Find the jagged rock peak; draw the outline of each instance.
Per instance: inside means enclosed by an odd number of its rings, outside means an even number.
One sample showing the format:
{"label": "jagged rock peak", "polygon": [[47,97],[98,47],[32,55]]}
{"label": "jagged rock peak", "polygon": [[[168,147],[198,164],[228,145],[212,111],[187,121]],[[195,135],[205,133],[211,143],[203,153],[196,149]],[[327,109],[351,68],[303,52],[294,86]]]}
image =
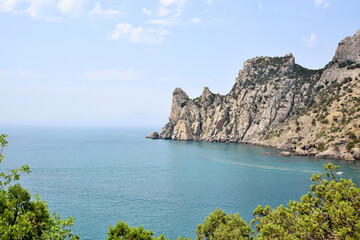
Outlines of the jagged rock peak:
{"label": "jagged rock peak", "polygon": [[208,87],[204,87],[201,97],[201,101],[204,102],[210,99],[214,94],[210,91]]}
{"label": "jagged rock peak", "polygon": [[270,57],[266,56],[256,57],[248,60],[244,62],[244,67],[242,68],[246,69],[249,66],[253,65],[253,67],[265,67],[268,65],[277,66],[281,65],[286,64],[289,62],[295,62],[295,59],[292,53],[291,52],[281,57]]}
{"label": "jagged rock peak", "polygon": [[242,85],[249,81],[253,81],[254,79],[258,79],[262,78],[264,79],[269,78],[267,77],[271,75],[282,74],[286,74],[290,72],[294,69],[295,63],[295,59],[291,52],[282,57],[258,57],[250,59],[244,62],[243,69],[240,70],[236,79],[236,83],[238,83]]}
{"label": "jagged rock peak", "polygon": [[343,63],[347,62],[360,63],[360,30],[358,30],[353,36],[349,36],[345,38],[339,43],[334,57],[332,61],[334,62]]}
{"label": "jagged rock peak", "polygon": [[210,93],[211,95],[212,93],[209,89],[209,88],[205,86],[203,89],[202,95],[206,95]]}
{"label": "jagged rock peak", "polygon": [[233,87],[227,95],[214,94],[206,86],[199,98],[191,99],[181,88],[176,88],[173,94],[173,100],[169,120],[163,128],[160,134],[154,133],[148,137],[178,140],[191,140],[217,142],[248,143],[272,146],[292,152],[298,155],[307,155],[325,158],[339,158],[349,160],[360,160],[360,143],[354,140],[360,139],[360,127],[359,123],[360,113],[360,29],[354,36],[345,38],[339,45],[333,60],[324,69],[311,70],[296,64],[294,56],[290,53],[282,57],[256,57],[245,62],[243,68],[240,72]]}
{"label": "jagged rock peak", "polygon": [[176,88],[173,92],[173,93],[172,105],[169,119],[170,122],[176,122],[179,120],[181,112],[181,109],[186,105],[189,100],[189,98],[187,94],[180,88]]}
{"label": "jagged rock peak", "polygon": [[185,93],[186,92],[181,89],[182,88],[177,87],[173,92],[173,96],[179,95],[182,96],[186,96],[188,99],[188,95]]}
{"label": "jagged rock peak", "polygon": [[359,77],[357,72],[360,67],[360,30],[358,30],[353,36],[349,36],[345,38],[339,43],[334,56],[331,62],[330,62],[325,66],[324,71],[319,82],[318,82],[316,87],[323,85],[327,82],[331,84],[335,82],[341,83],[345,78],[354,78]]}

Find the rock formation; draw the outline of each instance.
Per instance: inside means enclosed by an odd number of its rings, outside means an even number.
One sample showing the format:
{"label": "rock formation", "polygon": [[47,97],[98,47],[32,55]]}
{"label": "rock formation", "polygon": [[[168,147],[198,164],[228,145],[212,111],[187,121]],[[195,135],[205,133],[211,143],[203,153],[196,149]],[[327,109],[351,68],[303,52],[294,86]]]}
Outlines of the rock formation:
{"label": "rock formation", "polygon": [[246,61],[239,72],[234,85],[227,95],[213,94],[206,86],[200,97],[191,100],[181,88],[174,89],[169,121],[163,128],[160,134],[154,133],[148,137],[167,139],[221,142],[247,143],[271,146],[293,152],[298,155],[310,155],[319,157],[338,158],[349,160],[354,160],[360,158],[358,149],[360,138],[360,87],[359,83],[360,73],[360,29],[354,36],[345,38],[339,45],[332,61],[322,69],[316,70],[309,70],[295,63],[295,59],[291,53],[281,57],[257,57]]}

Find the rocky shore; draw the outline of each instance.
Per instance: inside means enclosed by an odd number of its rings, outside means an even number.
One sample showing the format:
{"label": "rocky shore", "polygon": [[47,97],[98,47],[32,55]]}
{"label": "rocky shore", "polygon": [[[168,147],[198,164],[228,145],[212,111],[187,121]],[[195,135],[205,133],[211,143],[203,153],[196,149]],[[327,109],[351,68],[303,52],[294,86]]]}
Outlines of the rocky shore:
{"label": "rocky shore", "polygon": [[164,139],[240,143],[246,143],[276,147],[285,151],[283,155],[289,156],[290,154],[349,160],[360,160],[360,29],[354,36],[345,38],[339,45],[333,58],[323,69],[315,70],[307,69],[295,63],[295,57],[290,53],[282,57],[257,57],[246,61],[239,72],[234,85],[228,94],[224,95],[212,93],[206,86],[200,96],[192,100],[181,88],[174,89],[169,121],[162,129],[161,133],[154,132],[147,137],[154,139]]}

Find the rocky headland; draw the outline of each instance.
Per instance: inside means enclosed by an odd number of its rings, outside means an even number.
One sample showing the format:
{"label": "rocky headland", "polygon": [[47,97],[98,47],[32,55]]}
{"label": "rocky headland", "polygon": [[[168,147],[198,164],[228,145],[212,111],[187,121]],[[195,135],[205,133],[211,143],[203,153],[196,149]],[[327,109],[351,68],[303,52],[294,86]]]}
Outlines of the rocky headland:
{"label": "rocky headland", "polygon": [[360,30],[353,36],[347,37],[339,43],[334,57],[323,69],[315,70],[307,69],[295,63],[295,57],[290,53],[282,57],[258,57],[245,61],[243,68],[239,72],[234,85],[228,94],[224,95],[212,93],[206,86],[200,96],[191,100],[182,89],[176,88],[173,93],[172,104],[169,121],[162,129],[161,133],[154,132],[147,137],[165,139],[255,144],[275,147],[287,151],[286,156],[290,154],[315,156],[321,158],[331,158],[349,160],[360,160]]}

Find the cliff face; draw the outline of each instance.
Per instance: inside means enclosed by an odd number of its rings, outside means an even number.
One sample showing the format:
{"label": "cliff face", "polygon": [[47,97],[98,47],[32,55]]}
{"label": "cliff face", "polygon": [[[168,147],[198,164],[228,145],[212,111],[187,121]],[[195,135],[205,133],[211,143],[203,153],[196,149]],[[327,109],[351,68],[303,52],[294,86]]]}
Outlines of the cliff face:
{"label": "cliff face", "polygon": [[319,157],[340,158],[350,160],[359,159],[360,152],[358,146],[360,139],[359,121],[360,117],[360,29],[354,36],[345,38],[339,45],[333,59],[324,69],[316,70],[306,69],[295,63],[295,59],[291,53],[281,57],[259,57],[248,60],[239,72],[233,87],[227,95],[214,94],[206,86],[201,96],[191,100],[186,93],[178,87],[174,90],[169,122],[164,126],[160,134],[153,137],[165,139],[248,143],[266,145],[291,150],[300,155],[315,155]]}

